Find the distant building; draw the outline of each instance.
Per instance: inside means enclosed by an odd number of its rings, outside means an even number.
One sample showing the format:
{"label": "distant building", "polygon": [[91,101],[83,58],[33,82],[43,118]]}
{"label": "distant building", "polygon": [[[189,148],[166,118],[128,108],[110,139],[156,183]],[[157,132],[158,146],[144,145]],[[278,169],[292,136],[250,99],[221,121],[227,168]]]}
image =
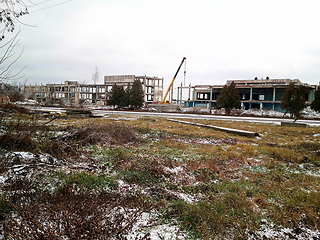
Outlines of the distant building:
{"label": "distant building", "polygon": [[162,78],[145,76],[125,75],[117,75],[113,76],[105,76],[104,78],[104,82],[106,86],[107,86],[109,90],[111,89],[113,85],[120,85],[125,87],[129,85],[132,85],[135,80],[140,80],[142,83],[143,88],[145,95],[145,102],[147,103],[158,102],[162,100],[163,92],[163,85],[164,79]]}
{"label": "distant building", "polygon": [[[241,105],[243,109],[270,109],[278,111],[281,111],[280,105],[283,95],[287,87],[291,82],[298,86],[302,85],[306,87],[307,91],[306,100],[307,98],[307,104],[310,104],[314,99],[315,86],[303,83],[297,79],[271,79],[270,80],[268,76],[266,79],[257,79],[257,78],[250,80],[228,80],[227,84],[234,82],[239,92],[241,100]],[[184,105],[189,107],[202,106],[206,107],[211,108],[216,106],[216,102],[221,90],[224,85],[197,85],[188,87],[193,90],[192,96],[186,101],[184,101]]]}
{"label": "distant building", "polygon": [[66,81],[60,84],[33,85],[25,86],[24,91],[26,98],[34,99],[43,104],[58,105],[74,105],[91,104],[103,106],[107,104],[108,97],[108,93],[112,88],[113,85],[118,85],[126,87],[133,84],[134,80],[140,80],[142,83],[143,89],[145,93],[145,103],[156,101],[160,101],[162,99],[163,89],[163,78],[143,76],[127,75],[116,75],[114,76],[104,76],[104,84],[81,84],[76,81]]}

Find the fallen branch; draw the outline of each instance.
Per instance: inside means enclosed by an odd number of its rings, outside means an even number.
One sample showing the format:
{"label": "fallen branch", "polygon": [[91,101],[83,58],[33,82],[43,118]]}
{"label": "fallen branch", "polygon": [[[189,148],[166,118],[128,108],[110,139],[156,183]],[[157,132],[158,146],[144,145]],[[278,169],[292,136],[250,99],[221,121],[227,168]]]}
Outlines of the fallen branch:
{"label": "fallen branch", "polygon": [[47,122],[42,125],[43,126],[50,123],[51,122],[58,118],[59,118],[59,116],[55,116],[55,117],[51,119],[51,120]]}

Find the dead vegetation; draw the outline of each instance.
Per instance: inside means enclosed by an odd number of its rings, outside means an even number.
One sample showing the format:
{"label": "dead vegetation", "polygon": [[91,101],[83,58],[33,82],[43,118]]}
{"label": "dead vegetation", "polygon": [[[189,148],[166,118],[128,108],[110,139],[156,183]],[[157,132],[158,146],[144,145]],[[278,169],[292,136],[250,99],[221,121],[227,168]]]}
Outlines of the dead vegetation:
{"label": "dead vegetation", "polygon": [[[14,144],[9,141],[1,142],[0,165],[0,181],[1,185],[0,202],[0,231],[4,237],[0,239],[165,239],[164,235],[152,238],[150,234],[153,227],[160,222],[177,224],[176,235],[171,235],[173,239],[198,239],[245,239],[286,239],[280,229],[292,229],[290,237],[300,239],[310,239],[319,235],[320,213],[319,209],[320,193],[319,177],[320,157],[320,128],[294,129],[271,125],[250,123],[218,122],[213,123],[220,126],[254,129],[262,134],[260,138],[231,135],[227,133],[156,119],[145,118],[128,120],[124,118],[79,120],[58,119],[42,127],[37,128],[49,119],[35,122],[22,115],[2,121],[0,136],[9,136],[22,144]],[[144,214],[154,212],[158,219],[142,230],[141,234],[131,234]],[[273,226],[274,235],[264,234],[265,229]],[[201,123],[212,124],[208,121],[197,120]],[[25,137],[15,138],[19,135],[29,137],[28,142]]]}
{"label": "dead vegetation", "polygon": [[5,115],[3,114],[8,114],[8,113],[10,114],[15,113],[24,114],[28,114],[29,112],[29,110],[28,109],[14,104],[8,103],[6,104],[0,104],[0,106],[1,112],[3,117]]}
{"label": "dead vegetation", "polygon": [[67,135],[62,137],[61,140],[65,140],[71,142],[76,143],[82,146],[93,145],[108,146],[123,145],[130,144],[139,143],[139,139],[128,127],[123,124],[114,123],[110,123],[105,125],[99,126],[96,125],[92,126],[87,126],[76,130]]}
{"label": "dead vegetation", "polygon": [[108,192],[103,192],[96,194],[88,192],[77,193],[72,190],[73,186],[71,184],[63,186],[53,194],[45,192],[33,193],[34,187],[32,183],[26,180],[17,182],[13,185],[6,187],[12,191],[15,190],[8,201],[2,202],[10,211],[4,214],[3,231],[3,235],[4,239],[46,239],[50,240],[69,239],[126,239],[125,236],[129,233],[139,217],[145,211],[150,211],[150,206],[141,200],[134,197],[124,197],[114,193]]}

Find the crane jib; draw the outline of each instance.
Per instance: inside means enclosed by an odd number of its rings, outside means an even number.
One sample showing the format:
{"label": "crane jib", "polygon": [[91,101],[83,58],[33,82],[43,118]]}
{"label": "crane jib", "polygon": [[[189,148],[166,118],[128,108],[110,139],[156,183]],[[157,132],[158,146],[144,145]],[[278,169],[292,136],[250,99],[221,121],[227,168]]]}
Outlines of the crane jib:
{"label": "crane jib", "polygon": [[[161,103],[165,103],[165,101],[172,87],[177,75],[178,75],[179,71],[180,71],[181,67],[186,59],[185,57],[184,57],[181,62],[172,80],[171,81],[171,82],[162,101]],[[187,71],[184,71],[184,75],[186,72]]]}

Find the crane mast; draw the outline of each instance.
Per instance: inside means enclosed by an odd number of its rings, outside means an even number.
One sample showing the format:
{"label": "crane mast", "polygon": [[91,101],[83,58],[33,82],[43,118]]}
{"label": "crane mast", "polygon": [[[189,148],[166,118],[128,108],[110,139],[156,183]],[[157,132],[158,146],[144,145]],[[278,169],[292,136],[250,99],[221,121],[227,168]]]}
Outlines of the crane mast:
{"label": "crane mast", "polygon": [[[171,82],[166,92],[164,98],[163,96],[163,100],[159,103],[167,103],[166,100],[167,97],[170,91],[173,87],[173,84],[182,66],[186,59],[184,56],[173,78],[171,81]],[[187,71],[184,71],[184,75],[186,72]]]}

